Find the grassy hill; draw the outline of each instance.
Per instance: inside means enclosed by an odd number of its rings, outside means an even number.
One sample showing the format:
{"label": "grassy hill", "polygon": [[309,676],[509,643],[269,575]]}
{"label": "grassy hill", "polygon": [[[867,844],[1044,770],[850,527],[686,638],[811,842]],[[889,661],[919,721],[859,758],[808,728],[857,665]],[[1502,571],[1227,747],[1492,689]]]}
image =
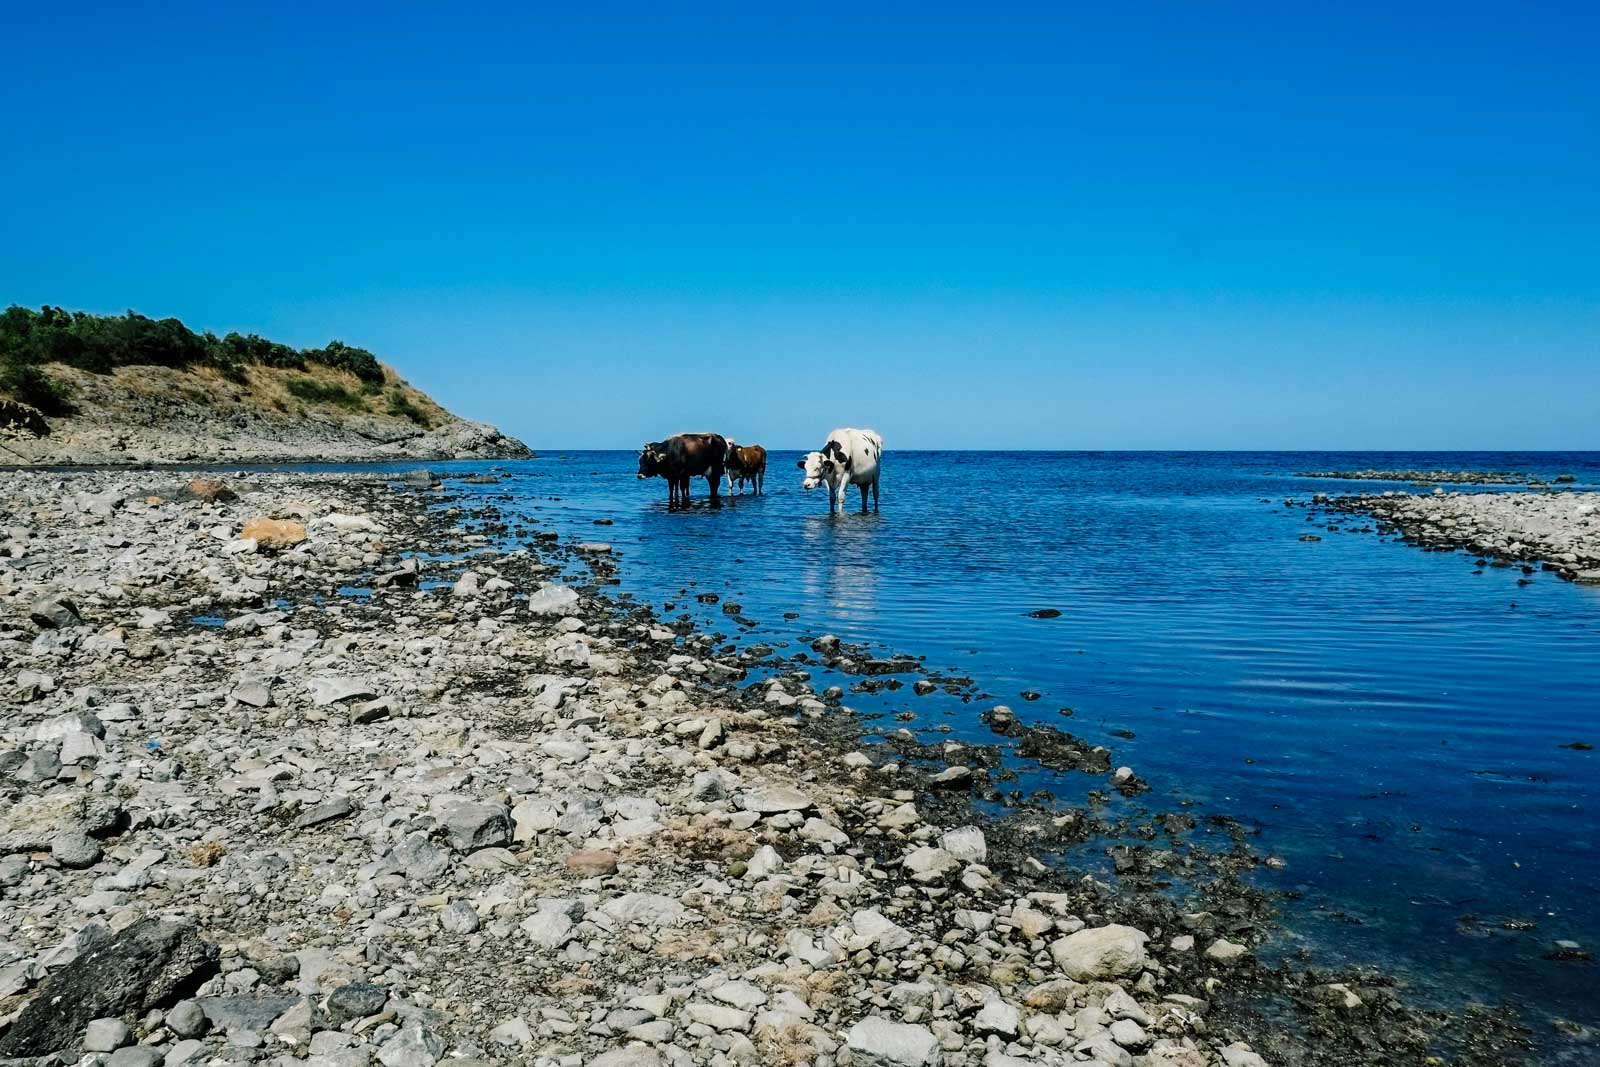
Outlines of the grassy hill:
{"label": "grassy hill", "polygon": [[316,349],[296,349],[252,335],[195,333],[177,319],[153,320],[140,315],[100,316],[48,307],[37,311],[13,305],[0,315],[0,463],[116,463],[424,458],[489,458],[528,455],[527,447],[491,427],[461,419],[412,386],[367,350],[334,341]]}

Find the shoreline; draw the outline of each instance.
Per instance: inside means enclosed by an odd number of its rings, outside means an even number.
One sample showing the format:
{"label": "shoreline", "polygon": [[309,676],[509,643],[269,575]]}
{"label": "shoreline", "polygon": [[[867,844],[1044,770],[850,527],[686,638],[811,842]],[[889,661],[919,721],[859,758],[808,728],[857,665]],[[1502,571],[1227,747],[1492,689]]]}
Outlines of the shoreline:
{"label": "shoreline", "polygon": [[[329,1063],[430,1063],[454,1049],[462,1062],[698,1063],[1205,1064],[1422,1063],[1433,1039],[1461,1049],[1463,1063],[1508,1063],[1521,1037],[1498,1019],[1442,1016],[1405,1007],[1385,977],[1265,967],[1251,950],[1275,931],[1262,894],[1236,877],[1262,863],[1236,834],[1215,854],[1172,812],[1129,827],[1172,847],[1121,846],[1115,887],[1045,862],[1055,850],[1114,835],[1094,815],[1025,802],[997,815],[984,806],[988,746],[922,746],[907,734],[864,746],[865,725],[789,663],[771,679],[740,685],[775,663],[604,592],[620,561],[613,552],[506,527],[491,504],[467,514],[448,491],[423,497],[379,473],[266,474],[236,485],[237,502],[177,499],[172,481],[121,471],[19,473],[3,492],[29,517],[30,537],[7,541],[0,593],[25,615],[49,586],[65,583],[81,626],[32,625],[0,634],[15,686],[7,695],[5,787],[35,819],[68,796],[83,827],[68,843],[0,813],[0,839],[27,870],[0,880],[7,904],[33,914],[29,940],[44,954],[75,932],[52,903],[83,895],[110,932],[144,911],[188,919],[222,959],[197,1003],[269,1048]],[[218,1020],[188,1036],[167,1003],[140,1040],[203,1059],[233,1040]],[[305,540],[272,552],[234,537],[251,517],[274,516],[304,525]],[[59,950],[47,964],[32,956],[0,1016],[74,967]],[[1031,747],[1076,768],[1087,745],[1055,730]],[[102,825],[86,815],[92,797],[115,797],[122,817]],[[990,730],[1011,740],[1028,731],[991,713]],[[1107,792],[1134,782],[1103,766]],[[1177,881],[1197,892],[1181,904],[1167,890]],[[0,1032],[2,1055],[20,1025]]]}
{"label": "shoreline", "polygon": [[1428,494],[1386,493],[1339,496],[1315,495],[1310,505],[1335,514],[1354,514],[1374,519],[1380,533],[1394,533],[1409,543],[1427,550],[1463,550],[1481,555],[1498,567],[1532,563],[1565,579],[1585,584],[1600,583],[1600,492],[1534,492],[1469,493],[1436,491]]}

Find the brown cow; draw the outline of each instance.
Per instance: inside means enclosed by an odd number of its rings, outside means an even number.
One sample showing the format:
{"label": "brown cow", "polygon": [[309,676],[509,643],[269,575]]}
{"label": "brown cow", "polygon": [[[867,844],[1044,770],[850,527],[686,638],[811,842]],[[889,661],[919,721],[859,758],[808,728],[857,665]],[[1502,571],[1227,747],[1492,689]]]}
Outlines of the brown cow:
{"label": "brown cow", "polygon": [[729,491],[733,492],[734,480],[738,481],[741,494],[746,480],[750,481],[756,494],[764,492],[764,477],[767,461],[767,452],[761,445],[739,445],[730,439],[727,444],[727,454],[725,462]]}
{"label": "brown cow", "polygon": [[661,475],[669,482],[669,507],[689,506],[689,490],[691,478],[702,475],[707,478],[712,506],[718,506],[720,484],[723,478],[728,445],[721,435],[709,433],[675,435],[660,442],[649,443],[641,450],[637,475],[639,479]]}

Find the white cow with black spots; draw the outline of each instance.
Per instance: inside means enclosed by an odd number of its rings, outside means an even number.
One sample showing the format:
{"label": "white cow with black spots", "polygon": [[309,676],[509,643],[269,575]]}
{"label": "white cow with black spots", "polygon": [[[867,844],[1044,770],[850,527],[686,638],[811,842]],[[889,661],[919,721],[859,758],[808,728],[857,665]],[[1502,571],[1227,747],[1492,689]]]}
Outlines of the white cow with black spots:
{"label": "white cow with black spots", "polygon": [[853,484],[860,488],[863,512],[867,511],[868,492],[871,492],[873,510],[878,506],[880,472],[883,440],[874,430],[842,428],[831,432],[822,450],[808,453],[796,464],[804,473],[803,489],[810,490],[824,484],[828,486],[830,511],[844,512],[847,487]]}

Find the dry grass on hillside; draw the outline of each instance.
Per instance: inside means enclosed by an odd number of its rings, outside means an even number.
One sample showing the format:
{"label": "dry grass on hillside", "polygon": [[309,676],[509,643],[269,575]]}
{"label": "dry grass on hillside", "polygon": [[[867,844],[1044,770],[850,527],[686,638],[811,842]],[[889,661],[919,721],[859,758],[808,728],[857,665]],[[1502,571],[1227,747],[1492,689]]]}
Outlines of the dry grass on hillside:
{"label": "dry grass on hillside", "polygon": [[450,421],[451,415],[385,365],[383,384],[365,383],[350,373],[311,362],[304,371],[253,365],[242,366],[237,379],[210,365],[196,365],[183,369],[154,366],[123,366],[107,374],[96,374],[62,364],[49,364],[44,368],[51,378],[64,385],[81,414],[106,418],[120,414],[133,417],[176,400],[217,409],[220,415],[247,410],[286,418],[323,417],[358,417],[405,421],[430,428]]}

